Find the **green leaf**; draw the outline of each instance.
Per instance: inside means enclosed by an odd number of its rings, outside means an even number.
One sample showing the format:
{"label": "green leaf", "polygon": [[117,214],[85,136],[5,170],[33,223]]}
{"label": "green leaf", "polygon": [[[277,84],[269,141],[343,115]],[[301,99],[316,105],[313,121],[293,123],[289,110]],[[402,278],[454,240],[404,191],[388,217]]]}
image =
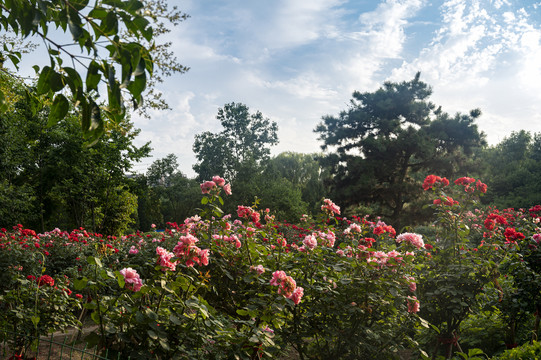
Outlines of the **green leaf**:
{"label": "green leaf", "polygon": [[81,11],[82,10],[88,5],[89,1],[90,0],[71,0],[70,3],[70,5],[74,7],[77,11]]}
{"label": "green leaf", "polygon": [[137,102],[141,102],[141,94],[145,89],[147,85],[147,80],[144,72],[143,75],[136,76],[134,80],[128,85],[128,89],[133,96]]}
{"label": "green leaf", "polygon": [[49,77],[50,75],[51,69],[49,66],[45,66],[42,70],[39,77],[37,85],[37,91],[38,95],[47,93],[50,89]]}
{"label": "green leaf", "polygon": [[97,306],[95,302],[88,302],[90,303],[85,303],[83,306],[83,308],[90,310],[98,309],[97,308]]}
{"label": "green leaf", "polygon": [[127,11],[132,13],[144,7],[144,5],[141,1],[135,0],[131,0],[128,2],[128,6],[124,9]]}
{"label": "green leaf", "polygon": [[85,288],[88,282],[88,280],[87,278],[83,278],[81,279],[77,279],[73,280],[74,288],[76,290],[81,290]]}
{"label": "green leaf", "polygon": [[148,41],[151,41],[152,37],[152,28],[148,25],[150,24],[149,20],[141,16],[137,16],[133,19],[132,23],[139,31],[142,36]]}
{"label": "green leaf", "polygon": [[147,330],[147,333],[151,339],[156,340],[158,337],[158,335],[152,330]]}
{"label": "green leaf", "polygon": [[478,348],[468,349],[468,356],[471,357],[477,355],[484,355],[484,351]]}
{"label": "green leaf", "polygon": [[49,78],[50,89],[54,92],[57,92],[63,89],[65,85],[61,74],[51,69],[50,73]]}
{"label": "green leaf", "polygon": [[81,125],[83,132],[83,134],[88,146],[93,145],[99,138],[104,131],[103,122],[101,116],[101,112],[99,108],[95,102],[90,99],[90,103],[83,102],[81,103],[82,113]]}
{"label": "green leaf", "polygon": [[63,69],[66,73],[65,79],[71,91],[74,95],[77,94],[78,90],[83,88],[83,83],[81,78],[78,72],[74,69],[70,67],[64,67]]}
{"label": "green leaf", "polygon": [[169,317],[169,319],[173,324],[178,325],[182,325],[182,321],[176,316],[172,314]]}
{"label": "green leaf", "polygon": [[100,25],[100,30],[104,33],[102,34],[110,36],[112,35],[116,35],[118,32],[118,19],[116,13],[112,10],[107,13],[107,15]]}
{"label": "green leaf", "polygon": [[88,17],[94,19],[102,19],[106,17],[108,13],[107,10],[101,7],[95,7],[89,12]]}
{"label": "green leaf", "polygon": [[87,258],[87,262],[92,265],[97,265],[99,267],[103,267],[103,266],[100,259],[98,257],[88,256]]}
{"label": "green leaf", "polygon": [[80,24],[78,24],[74,22],[70,19],[71,20],[68,20],[69,29],[72,35],[74,41],[78,41],[81,37],[83,34],[83,30]]}
{"label": "green leaf", "polygon": [[238,312],[236,313],[242,316],[246,316],[248,315],[248,311],[243,309],[239,309],[235,312]]}
{"label": "green leaf", "polygon": [[430,328],[430,326],[429,322],[424,319],[419,317],[420,322],[422,326],[426,328]]}
{"label": "green leaf", "polygon": [[142,69],[138,68],[139,67],[141,58],[142,58],[141,53],[142,47],[140,44],[134,43],[130,43],[125,46],[125,47],[130,53],[130,64],[132,69],[136,69],[132,76],[137,76],[141,75],[141,70],[144,74],[145,69],[145,65],[143,62],[142,67]]}
{"label": "green leaf", "polygon": [[37,328],[37,326],[40,320],[40,317],[37,315],[33,315],[32,317],[31,315],[31,320],[35,328]]}
{"label": "green leaf", "polygon": [[170,347],[167,341],[168,340],[160,337],[159,342],[160,346],[165,350],[168,351],[170,350]]}
{"label": "green leaf", "polygon": [[123,275],[118,271],[115,271],[116,279],[117,277],[117,282],[120,288],[124,288],[125,284],[125,280]]}
{"label": "green leaf", "polygon": [[88,67],[86,82],[87,91],[96,90],[97,92],[97,86],[99,82],[101,79],[101,74],[97,71],[99,71],[100,67],[96,61],[91,61]]}
{"label": "green leaf", "polygon": [[142,57],[141,59],[140,53],[138,53],[139,55],[137,65],[133,74],[136,77],[145,75],[146,67],[146,63],[144,59]]}
{"label": "green leaf", "polygon": [[65,96],[61,94],[57,94],[55,97],[49,114],[49,118],[47,126],[50,127],[54,125],[59,121],[65,117],[69,110],[69,103]]}
{"label": "green leaf", "polygon": [[93,311],[95,312],[92,312],[91,317],[95,324],[100,324],[100,317],[98,312],[97,311]]}
{"label": "green leaf", "polygon": [[158,319],[158,315],[152,310],[148,308],[145,311],[145,315],[152,320],[155,321]]}
{"label": "green leaf", "polygon": [[11,61],[14,66],[15,66],[16,70],[19,70],[19,66],[18,65],[20,61],[21,56],[17,56],[12,53],[8,53],[7,55]]}

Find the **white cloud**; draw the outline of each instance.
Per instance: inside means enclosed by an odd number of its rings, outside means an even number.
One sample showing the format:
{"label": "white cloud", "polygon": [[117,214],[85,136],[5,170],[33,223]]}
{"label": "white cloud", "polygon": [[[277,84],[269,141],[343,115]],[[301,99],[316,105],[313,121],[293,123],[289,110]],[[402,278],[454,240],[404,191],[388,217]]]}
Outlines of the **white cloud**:
{"label": "white cloud", "polygon": [[267,23],[263,22],[263,27],[262,31],[255,32],[263,44],[266,48],[276,49],[287,48],[313,42],[321,38],[332,38],[338,36],[338,31],[334,23],[335,23],[340,12],[334,9],[345,1],[339,0],[298,0],[294,1],[286,0],[281,0],[275,6],[276,12],[264,15],[270,19]]}
{"label": "white cloud", "polygon": [[423,5],[423,1],[419,0],[406,0],[402,1],[396,0],[387,0],[379,5],[374,11],[364,13],[359,16],[359,20],[363,27],[362,31],[357,35],[368,40],[370,52],[373,56],[388,58],[400,57],[400,55],[405,38],[404,28],[408,24],[407,19],[415,14]]}
{"label": "white cloud", "polygon": [[[539,110],[538,105],[541,100],[541,71],[538,60],[541,56],[541,32],[532,25],[527,12],[523,9],[494,12],[481,1],[465,1],[453,0],[445,3],[442,7],[442,17],[443,23],[430,45],[424,48],[416,59],[404,62],[402,66],[392,71],[391,79],[395,80],[407,78],[411,78],[416,71],[421,71],[423,80],[434,86],[433,101],[443,105],[445,110],[452,112],[457,111],[464,112],[479,106],[484,113],[479,122],[482,130],[487,131],[490,144],[499,141],[511,131],[517,128],[517,122],[508,119],[539,119]],[[493,4],[496,9],[508,4],[509,2],[500,2]],[[539,126],[528,125],[530,131],[541,130]]]}
{"label": "white cloud", "polygon": [[253,77],[253,81],[266,88],[280,91],[284,91],[298,98],[310,98],[316,100],[328,100],[336,97],[337,92],[331,88],[325,87],[320,83],[320,79],[314,74],[306,73],[298,76],[298,77],[289,79],[285,81],[262,81],[259,79]]}
{"label": "white cloud", "polygon": [[541,32],[538,19],[529,13],[536,4],[517,10],[517,1],[499,0],[457,0],[439,1],[440,7],[427,0],[392,0],[356,2],[352,0],[279,0],[266,2],[187,0],[185,9],[192,17],[173,31],[175,51],[181,62],[192,68],[189,72],[168,82],[164,91],[174,108],[173,112],[158,113],[149,124],[143,120],[135,125],[143,128],[141,136],[145,139],[152,139],[156,158],[175,152],[183,165],[183,171],[192,174],[191,165],[196,160],[191,150],[194,135],[206,131],[219,131],[219,124],[215,118],[218,108],[231,101],[245,103],[253,111],[257,110],[278,123],[280,144],[273,149],[273,154],[288,150],[308,153],[319,151],[319,144],[313,130],[324,114],[335,115],[347,107],[353,90],[373,91],[385,80],[400,81],[411,79],[418,70],[422,72],[422,79],[434,88],[432,100],[451,113],[479,107],[484,112],[479,122],[481,129],[487,132],[491,143],[499,141],[511,131],[521,127],[531,131],[541,131],[541,66]]}
{"label": "white cloud", "polygon": [[500,9],[503,5],[511,5],[508,0],[495,0],[494,2],[494,6],[496,9]]}

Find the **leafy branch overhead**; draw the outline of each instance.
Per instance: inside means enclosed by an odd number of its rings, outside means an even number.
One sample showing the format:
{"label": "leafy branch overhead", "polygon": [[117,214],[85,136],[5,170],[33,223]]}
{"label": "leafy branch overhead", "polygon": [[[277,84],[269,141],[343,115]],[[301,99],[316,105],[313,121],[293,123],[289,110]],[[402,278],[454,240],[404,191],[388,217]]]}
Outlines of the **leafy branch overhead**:
{"label": "leafy branch overhead", "polygon": [[[164,25],[158,21],[160,16],[175,22],[185,19],[187,15],[174,11],[167,14],[167,6],[158,0],[147,4],[138,0],[103,0],[90,5],[88,0],[53,0],[49,1],[35,0],[0,0],[0,30],[13,33],[20,38],[41,38],[48,53],[50,64],[41,68],[35,64],[34,69],[39,76],[36,87],[28,95],[46,95],[51,101],[48,125],[54,125],[68,114],[70,101],[80,110],[82,130],[87,141],[94,142],[104,131],[104,118],[118,123],[125,117],[127,101],[136,109],[143,103],[143,94],[156,70],[153,55],[171,57],[170,53],[164,52],[163,46],[155,45],[155,37],[164,32]],[[0,69],[7,58],[17,69],[22,57],[14,44],[4,44],[0,52]],[[64,45],[58,42],[58,30],[71,34],[72,42]],[[175,65],[163,70],[167,76],[172,71],[184,72],[188,69],[171,62]],[[4,95],[0,93],[0,111],[6,111],[3,101]],[[107,101],[100,100],[100,92],[107,92]],[[80,51],[75,51],[73,45],[78,47]]]}

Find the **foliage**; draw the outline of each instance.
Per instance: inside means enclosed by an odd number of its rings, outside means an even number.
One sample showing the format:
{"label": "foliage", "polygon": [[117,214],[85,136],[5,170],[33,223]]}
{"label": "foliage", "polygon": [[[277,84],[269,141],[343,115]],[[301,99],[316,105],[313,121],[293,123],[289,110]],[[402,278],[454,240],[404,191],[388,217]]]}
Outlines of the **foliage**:
{"label": "foliage", "polygon": [[[174,8],[170,13],[164,1],[104,1],[90,5],[88,1],[67,1],[53,0],[44,2],[36,1],[0,1],[0,28],[24,39],[34,35],[43,41],[51,64],[42,67],[34,66],[39,78],[36,87],[28,90],[27,95],[36,103],[41,103],[41,99],[34,95],[44,95],[50,102],[49,125],[55,124],[66,116],[70,109],[69,103],[76,103],[81,117],[81,130],[88,142],[95,142],[105,130],[103,117],[106,117],[116,124],[120,123],[125,115],[126,101],[131,101],[135,107],[143,103],[143,94],[155,70],[155,65],[166,73],[183,72],[187,69],[179,65],[168,50],[170,44],[154,45],[155,38],[166,31],[162,21],[165,17],[175,25],[187,17]],[[0,54],[0,64],[9,59],[16,68],[23,57],[17,43],[6,43]],[[56,39],[52,27],[71,34],[72,42],[64,45]],[[107,105],[102,106],[98,100],[103,85],[107,91]],[[6,111],[4,91],[0,91],[0,110]],[[77,45],[81,53],[71,50],[70,45]]]}
{"label": "foliage", "polygon": [[525,344],[519,347],[512,349],[507,350],[499,356],[492,358],[495,360],[512,360],[510,359],[516,360],[537,359],[541,358],[541,343],[536,341],[531,344]]}
{"label": "foliage", "polygon": [[271,178],[272,180],[265,181],[263,180],[260,186],[260,192],[261,200],[259,206],[262,208],[274,209],[274,213],[277,218],[294,222],[301,218],[302,215],[308,213],[308,206],[302,199],[302,192],[300,188],[293,185],[286,177],[282,178]]}
{"label": "foliage", "polygon": [[414,203],[425,200],[420,196],[420,183],[426,171],[437,172],[445,176],[453,176],[460,170],[461,162],[474,148],[483,144],[483,135],[479,133],[474,120],[480,116],[480,110],[472,110],[469,115],[459,114],[452,117],[428,101],[431,91],[430,87],[421,81],[419,72],[412,81],[397,83],[386,82],[383,87],[374,92],[354,92],[350,107],[336,116],[325,116],[315,130],[320,135],[319,139],[323,142],[322,149],[332,151],[324,160],[324,166],[330,169],[330,178],[328,182],[332,197],[348,206],[357,206],[360,202],[368,205],[379,204],[379,213],[386,216],[395,226],[399,227],[403,218],[421,217],[417,221],[426,219],[426,214],[419,214],[414,211],[421,206]]}
{"label": "foliage", "polygon": [[269,157],[270,153],[270,146],[277,145],[277,124],[264,117],[260,111],[250,114],[249,109],[246,105],[239,103],[229,103],[220,108],[216,118],[224,129],[218,133],[206,132],[196,135],[193,150],[198,161],[193,167],[198,175],[198,180],[203,181],[211,178],[214,174],[219,173],[230,179],[234,184],[237,179],[247,179],[259,173],[262,167]]}
{"label": "foliage", "polygon": [[[292,152],[283,152],[270,159],[266,168],[263,174],[264,179],[271,179],[271,183],[274,181],[288,182],[291,186],[284,185],[285,188],[292,187],[301,191],[301,200],[296,203],[300,205],[305,202],[307,207],[306,211],[316,215],[319,211],[321,200],[327,196],[323,184],[323,170],[317,160],[319,155],[313,154],[304,154]],[[289,208],[293,210],[294,206],[282,204],[271,203],[268,207],[285,211]],[[291,220],[291,216],[287,216],[279,215],[281,219]],[[262,200],[266,200],[264,195]],[[299,211],[293,211],[294,214]],[[298,215],[295,220],[299,217]]]}
{"label": "foliage", "polygon": [[487,164],[487,183],[492,190],[485,202],[500,208],[514,207],[519,208],[524,208],[541,202],[541,189],[538,180],[541,175],[541,134],[532,134],[523,130],[518,132],[513,132],[498,144],[485,150],[482,155]]}
{"label": "foliage", "polygon": [[506,331],[507,325],[501,317],[501,313],[498,309],[490,308],[485,311],[477,311],[470,313],[468,317],[462,321],[459,332],[460,334],[460,345],[462,349],[467,349],[482,348],[485,353],[489,356],[500,353],[506,349],[505,345]]}
{"label": "foliage", "polygon": [[72,292],[69,288],[69,280],[61,276],[54,279],[45,273],[46,269],[44,265],[45,258],[42,254],[34,253],[32,257],[33,261],[42,265],[37,272],[32,271],[31,267],[25,269],[25,273],[32,273],[24,279],[20,274],[23,270],[23,265],[9,266],[6,274],[10,278],[8,282],[10,284],[0,296],[0,309],[2,313],[2,330],[11,333],[4,340],[16,354],[23,354],[31,349],[35,350],[39,336],[47,335],[55,331],[63,330],[69,327],[80,326],[80,322],[76,319],[75,312],[81,306],[78,300],[70,296]]}
{"label": "foliage", "polygon": [[200,194],[201,190],[198,183],[195,180],[189,179],[178,170],[178,163],[175,155],[170,154],[164,158],[154,161],[148,170],[146,175],[152,193],[155,193],[160,200],[160,206],[163,217],[163,221],[158,224],[165,229],[165,223],[170,222],[180,222],[191,215],[194,208],[198,206],[200,202]]}
{"label": "foliage", "polygon": [[[294,350],[300,359],[352,358],[397,359],[407,353],[425,359],[437,343],[445,351],[432,351],[434,358],[483,359],[502,350],[493,343],[501,344],[509,315],[534,311],[538,303],[539,243],[541,239],[538,226],[541,206],[532,207],[529,212],[471,209],[486,190],[486,185],[469,177],[458,178],[452,191],[447,179],[431,175],[424,180],[423,189],[434,196],[431,207],[437,216],[435,223],[424,233],[399,232],[376,216],[372,221],[371,216],[340,218],[341,209],[329,199],[324,199],[319,215],[302,217],[300,224],[278,222],[273,209],[260,210],[255,206],[239,205],[235,214],[225,214],[223,208],[231,197],[231,185],[218,175],[200,185],[201,198],[199,213],[179,223],[170,223],[165,232],[136,233],[121,237],[104,236],[81,229],[69,233],[58,230],[41,234],[17,225],[12,231],[0,230],[0,251],[11,255],[0,259],[0,290],[4,307],[24,311],[28,329],[36,331],[31,315],[39,313],[40,319],[55,318],[52,309],[19,302],[35,293],[26,275],[43,273],[41,259],[45,260],[50,278],[65,284],[66,292],[52,292],[59,306],[71,306],[70,317],[80,305],[98,328],[84,339],[87,345],[109,350],[109,354],[138,359],[170,358],[255,359],[264,357],[279,358]],[[480,325],[495,338],[486,343],[478,335]],[[0,325],[16,314],[1,312]],[[521,329],[527,325],[521,317],[515,317]],[[75,318],[57,319],[67,324]],[[16,297],[13,289],[27,295]],[[47,322],[43,319],[43,331],[47,331]],[[516,292],[517,288],[529,288],[524,292]],[[512,307],[506,297],[515,300]]]}
{"label": "foliage", "polygon": [[87,227],[101,232],[119,234],[126,230],[130,222],[130,218],[136,207],[133,195],[129,190],[129,182],[125,175],[131,168],[134,162],[146,156],[150,150],[149,143],[137,148],[133,142],[138,133],[126,119],[113,128],[91,148],[86,147],[81,141],[82,134],[78,118],[72,113],[53,127],[47,127],[47,106],[34,114],[31,109],[32,105],[24,95],[19,83],[17,85],[11,91],[13,101],[9,104],[11,111],[0,114],[0,170],[0,215],[0,226],[9,226],[15,223],[23,223],[43,230],[59,226],[65,228]]}
{"label": "foliage", "polygon": [[429,175],[425,180],[423,186],[425,191],[432,190],[436,196],[432,205],[437,215],[437,232],[429,245],[433,251],[420,268],[419,279],[420,300],[423,304],[420,315],[432,324],[437,333],[436,350],[441,344],[447,357],[451,356],[453,347],[457,346],[460,326],[477,304],[479,295],[485,285],[497,277],[498,264],[506,254],[495,250],[494,246],[502,246],[498,239],[493,239],[493,244],[486,246],[478,246],[469,242],[470,230],[464,220],[468,213],[469,207],[478,203],[478,196],[486,193],[486,185],[475,179],[466,177],[455,180],[455,186],[460,190],[452,193],[446,188],[449,183],[448,179]]}
{"label": "foliage", "polygon": [[[412,297],[408,281],[402,274],[409,273],[414,254],[404,255],[386,234],[382,234],[378,252],[362,245],[364,235],[372,232],[376,225],[366,223],[363,232],[347,234],[327,223],[338,208],[327,200],[322,208],[326,211],[312,225],[312,233],[286,240],[270,211],[257,211],[249,207],[239,206],[238,219],[233,221],[219,209],[224,202],[220,194],[228,191],[224,180],[215,176],[212,182],[202,183],[201,217],[193,217],[163,233],[135,234],[121,238],[105,237],[81,231],[68,234],[60,231],[42,235],[18,227],[19,241],[11,243],[9,233],[2,233],[2,251],[22,251],[12,261],[24,258],[25,252],[46,254],[47,259],[60,258],[53,251],[73,260],[63,271],[70,276],[73,293],[88,300],[82,305],[99,328],[85,339],[89,344],[107,348],[110,354],[117,353],[134,358],[192,358],[197,357],[230,358],[234,356],[246,359],[277,355],[292,346],[302,358],[325,358],[335,353],[355,357],[362,353],[384,358],[394,358],[408,336],[403,328],[416,322],[415,314],[408,311]],[[340,247],[334,248],[335,237],[340,239]],[[73,249],[73,253],[61,253],[63,249]]]}

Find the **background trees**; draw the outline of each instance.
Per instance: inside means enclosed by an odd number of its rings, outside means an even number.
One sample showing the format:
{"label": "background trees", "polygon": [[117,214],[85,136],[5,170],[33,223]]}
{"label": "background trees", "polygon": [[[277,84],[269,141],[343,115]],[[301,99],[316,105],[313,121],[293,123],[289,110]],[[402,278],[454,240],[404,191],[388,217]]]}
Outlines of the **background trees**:
{"label": "background trees", "polygon": [[490,187],[491,191],[483,201],[488,204],[492,204],[500,208],[519,207],[528,208],[541,202],[541,184],[539,180],[541,173],[541,133],[532,134],[522,130],[512,133],[495,146],[485,149],[483,156],[485,160],[487,176],[487,183]]}
{"label": "background trees", "polygon": [[66,229],[82,227],[109,234],[119,234],[131,228],[149,229],[152,223],[163,229],[166,222],[181,222],[196,212],[200,190],[199,183],[217,174],[232,182],[233,194],[224,210],[233,214],[238,204],[251,205],[257,200],[257,207],[272,209],[280,219],[295,222],[303,213],[318,213],[322,198],[330,197],[342,206],[345,215],[381,215],[398,227],[404,218],[408,224],[422,223],[431,214],[420,205],[426,200],[419,184],[429,172],[452,178],[455,174],[473,176],[485,180],[491,189],[483,203],[506,207],[529,207],[541,202],[538,179],[541,172],[541,136],[522,131],[512,134],[498,145],[487,148],[474,121],[481,115],[479,110],[451,116],[428,101],[431,89],[417,77],[408,82],[388,83],[373,93],[355,92],[349,108],[338,115],[324,117],[316,130],[328,154],[304,154],[285,152],[271,158],[269,149],[278,142],[277,125],[259,112],[251,113],[246,105],[232,102],[219,109],[217,118],[224,129],[216,133],[206,132],[196,136],[194,146],[198,162],[194,167],[199,179],[190,179],[180,172],[176,156],[172,154],[153,162],[145,174],[129,174],[133,163],[148,155],[151,146],[134,147],[133,142],[138,133],[127,119],[107,125],[107,133],[90,148],[83,144],[79,113],[70,110],[65,118],[52,127],[48,119],[52,104],[45,95],[37,102],[28,95],[26,86],[14,77],[3,74],[1,84],[5,110],[0,116],[0,226],[8,227],[20,223],[43,230],[59,227]]}
{"label": "background trees", "polygon": [[374,92],[354,92],[350,107],[336,116],[325,116],[315,130],[323,141],[322,150],[334,149],[322,162],[330,169],[331,176],[327,184],[331,190],[331,195],[339,204],[353,206],[363,203],[370,205],[377,213],[385,216],[398,226],[406,210],[410,218],[419,215],[415,206],[407,206],[420,197],[420,183],[427,172],[436,172],[443,176],[453,176],[462,164],[461,159],[475,148],[484,145],[483,134],[478,131],[475,120],[480,114],[480,110],[472,110],[469,115],[459,114],[452,117],[428,101],[431,91],[430,87],[421,81],[419,72],[412,81],[398,83],[386,82],[383,87]]}
{"label": "background trees", "polygon": [[192,168],[197,172],[199,181],[211,179],[213,175],[220,174],[232,181],[255,174],[262,169],[270,155],[270,147],[278,143],[276,122],[271,122],[269,118],[264,118],[260,111],[250,114],[249,109],[246,105],[239,103],[228,103],[218,110],[217,120],[221,123],[223,130],[218,133],[206,132],[196,135],[193,147],[198,162]]}
{"label": "background trees", "polygon": [[[327,195],[323,183],[324,170],[318,162],[319,155],[315,154],[306,154],[291,152],[283,152],[272,158],[270,160],[264,172],[264,178],[268,179],[272,182],[278,181],[282,182],[282,188],[290,188],[295,189],[300,192],[300,198],[299,205],[295,207],[291,206],[279,206],[281,210],[296,208],[285,218],[298,220],[298,215],[309,212],[316,213],[320,210],[322,199]],[[271,203],[267,206],[273,209],[278,208],[276,203]],[[287,199],[282,199],[282,202],[288,201],[292,201],[292,196]],[[263,203],[268,199],[263,198]]]}
{"label": "background trees", "polygon": [[[260,190],[264,188],[261,176],[270,157],[270,147],[278,143],[277,132],[277,124],[264,117],[261,112],[250,113],[249,109],[246,105],[239,103],[230,103],[219,109],[216,118],[224,129],[218,133],[206,132],[196,135],[193,147],[197,162],[192,168],[197,172],[199,181],[210,180],[213,176],[218,174],[231,182],[233,190],[231,204],[251,204],[256,196],[261,196]],[[225,211],[233,211],[235,208],[226,208]]]}
{"label": "background trees", "polygon": [[90,148],[84,145],[78,117],[72,113],[52,127],[47,126],[49,107],[45,106],[39,112],[32,108],[33,102],[26,98],[23,85],[12,81],[13,87],[9,95],[9,111],[0,114],[0,170],[0,220],[0,226],[9,227],[18,223],[23,223],[43,231],[58,227],[65,229],[83,227],[109,234],[119,234],[127,229],[137,208],[136,197],[130,190],[130,183],[126,176],[134,162],[148,155],[150,149],[149,144],[137,148],[132,142],[138,133],[127,119],[120,122]]}
{"label": "background trees", "polygon": [[[155,160],[148,169],[146,175],[142,177],[146,183],[146,189],[140,200],[147,201],[147,206],[142,206],[142,202],[140,201],[140,225],[142,229],[149,229],[152,223],[164,229],[166,222],[175,222],[180,223],[186,218],[194,215],[194,209],[200,205],[200,198],[201,190],[198,182],[194,179],[189,179],[178,170],[179,165],[175,154],[170,154],[164,158]],[[148,221],[144,221],[144,215],[148,213],[158,213],[153,216],[146,215],[153,220]]]}

